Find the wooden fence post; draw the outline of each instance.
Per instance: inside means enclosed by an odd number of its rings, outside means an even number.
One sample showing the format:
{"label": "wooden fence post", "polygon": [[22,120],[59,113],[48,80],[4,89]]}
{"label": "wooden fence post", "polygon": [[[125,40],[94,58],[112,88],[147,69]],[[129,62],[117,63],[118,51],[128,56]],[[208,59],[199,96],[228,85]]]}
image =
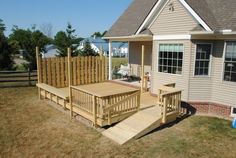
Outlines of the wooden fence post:
{"label": "wooden fence post", "polygon": [[67,70],[68,74],[68,78],[69,92],[69,97],[70,111],[70,116],[72,119],[73,115],[73,111],[72,98],[72,86],[71,88],[72,83],[72,79],[71,76],[72,78],[71,69],[71,48],[69,48],[67,49],[68,57],[68,72]]}
{"label": "wooden fence post", "polygon": [[37,67],[37,73],[38,79],[38,83],[41,83],[41,58],[39,54],[39,47],[36,47],[36,53]]}
{"label": "wooden fence post", "polygon": [[144,57],[145,51],[145,47],[146,46],[142,45],[142,53],[141,66],[141,93],[143,93],[144,85],[144,74],[145,76],[144,71]]}
{"label": "wooden fence post", "polygon": [[31,85],[31,70],[32,69],[28,68],[28,83],[30,87]]}
{"label": "wooden fence post", "polygon": [[[37,77],[38,81],[36,82],[41,83],[42,82],[41,79],[42,75],[41,77],[41,56],[39,54],[39,47],[36,47],[36,55],[37,69]],[[39,87],[38,90],[39,99],[41,99],[41,90]]]}

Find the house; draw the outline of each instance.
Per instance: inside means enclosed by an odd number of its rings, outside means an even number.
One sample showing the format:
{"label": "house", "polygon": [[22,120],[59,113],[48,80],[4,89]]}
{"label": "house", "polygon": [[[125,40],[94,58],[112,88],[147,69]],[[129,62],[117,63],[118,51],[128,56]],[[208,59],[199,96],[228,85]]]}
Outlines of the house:
{"label": "house", "polygon": [[[176,83],[176,87],[183,90],[182,99],[188,106],[193,108],[199,113],[205,113],[222,116],[236,116],[236,21],[236,0],[145,0],[134,0],[128,8],[115,23],[106,34],[104,38],[108,40],[110,53],[112,49],[111,42],[119,41],[120,42],[129,42],[129,65],[136,75],[140,75],[141,55],[142,45],[145,50],[144,59],[145,68],[143,72],[149,72],[151,75],[151,84],[150,93],[156,96],[159,86],[170,83]],[[112,79],[111,62],[110,59],[109,79]]]}
{"label": "house", "polygon": [[50,44],[48,45],[47,45],[44,47],[45,51],[46,52],[42,54],[42,57],[45,58],[50,58],[55,57],[60,54],[58,53],[60,52],[55,45],[51,44]]}
{"label": "house", "polygon": [[[108,42],[100,37],[98,37],[94,36],[94,37],[85,38],[85,39],[81,41],[77,49],[83,49],[84,46],[86,42],[89,42],[91,47],[94,51],[98,53],[102,47],[103,51],[103,54],[107,56],[108,54],[109,49],[108,46]],[[128,53],[128,46],[127,42],[113,42],[112,45],[113,49],[112,54],[112,56],[127,57]]]}

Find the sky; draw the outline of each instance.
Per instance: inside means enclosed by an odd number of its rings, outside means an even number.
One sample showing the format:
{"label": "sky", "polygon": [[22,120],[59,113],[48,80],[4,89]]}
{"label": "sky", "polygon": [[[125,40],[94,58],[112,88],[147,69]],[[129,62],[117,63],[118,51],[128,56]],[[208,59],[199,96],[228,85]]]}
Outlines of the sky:
{"label": "sky", "polygon": [[13,25],[17,25],[20,28],[26,29],[31,27],[32,25],[36,24],[37,28],[39,28],[46,24],[51,24],[53,28],[53,33],[54,35],[61,30],[65,31],[68,21],[72,24],[73,28],[75,28],[77,36],[82,37],[87,37],[94,33],[98,31],[102,32],[109,29],[112,25],[119,17],[129,5],[133,0],[2,0],[1,2],[0,17],[6,25],[7,29],[5,32],[6,37],[11,33],[11,29]]}

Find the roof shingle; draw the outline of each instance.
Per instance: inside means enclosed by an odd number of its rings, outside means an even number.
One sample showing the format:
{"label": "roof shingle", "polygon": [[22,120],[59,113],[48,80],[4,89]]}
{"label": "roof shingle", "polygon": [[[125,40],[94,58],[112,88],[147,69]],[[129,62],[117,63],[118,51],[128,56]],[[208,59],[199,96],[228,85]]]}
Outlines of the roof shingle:
{"label": "roof shingle", "polygon": [[[236,31],[236,0],[185,0],[188,4],[202,19],[213,31],[218,31],[228,29],[235,31]],[[106,34],[105,37],[130,36],[135,34],[155,5],[159,0],[134,0],[128,8],[115,23]]]}
{"label": "roof shingle", "polygon": [[159,0],[134,0],[131,4],[110,29],[105,35],[105,37],[122,36],[129,36],[135,34],[146,18],[154,6],[158,1]]}
{"label": "roof shingle", "polygon": [[192,8],[203,20],[212,30],[217,31],[228,29],[236,30],[236,0],[185,0]]}

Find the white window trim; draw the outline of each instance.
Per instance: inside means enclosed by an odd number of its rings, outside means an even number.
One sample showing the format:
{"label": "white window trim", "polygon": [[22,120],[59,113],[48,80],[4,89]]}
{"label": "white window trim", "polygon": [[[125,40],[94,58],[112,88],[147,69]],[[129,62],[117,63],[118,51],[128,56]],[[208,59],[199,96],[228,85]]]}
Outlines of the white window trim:
{"label": "white window trim", "polygon": [[[194,77],[199,78],[210,78],[211,76],[212,63],[212,59],[213,47],[213,43],[196,43],[195,46],[195,52],[194,57],[195,55],[194,60],[193,75]],[[208,75],[195,75],[195,71],[196,61],[197,49],[197,45],[200,44],[205,45],[203,44],[207,45],[211,45],[210,59],[208,60],[210,60],[208,70],[209,68],[208,72]]]}
{"label": "white window trim", "polygon": [[225,67],[225,62],[226,50],[227,42],[235,42],[236,44],[236,40],[226,40],[228,41],[224,41],[224,49],[223,53],[222,66],[221,81],[221,83],[225,83],[235,85],[236,83],[236,82],[229,81],[225,81],[224,79]]}
{"label": "white window trim", "polygon": [[[179,76],[183,76],[183,75],[184,69],[183,71],[184,66],[183,65],[184,65],[184,61],[185,49],[184,43],[162,43],[158,43],[158,47],[157,60],[157,73],[164,74],[164,75]],[[160,72],[159,69],[159,56],[160,44],[177,44],[181,45],[182,44],[183,46],[183,55],[182,64],[182,69],[181,74],[176,74],[170,73]]]}
{"label": "white window trim", "polygon": [[155,35],[153,36],[153,40],[190,40],[191,39],[191,35],[185,34],[178,34],[174,35]]}
{"label": "white window trim", "polygon": [[231,117],[236,117],[236,113],[233,113],[233,109],[235,108],[236,110],[236,107],[231,107]]}

